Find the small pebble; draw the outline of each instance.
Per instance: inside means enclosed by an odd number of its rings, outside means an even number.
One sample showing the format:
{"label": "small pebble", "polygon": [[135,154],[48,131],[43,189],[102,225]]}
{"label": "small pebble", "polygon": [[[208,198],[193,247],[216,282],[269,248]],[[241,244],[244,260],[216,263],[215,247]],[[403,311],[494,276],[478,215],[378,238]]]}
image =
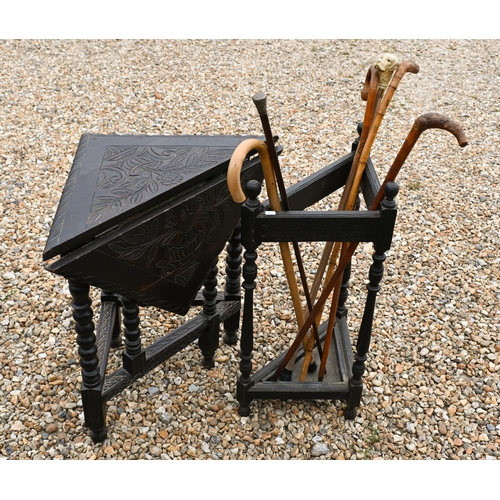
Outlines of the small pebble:
{"label": "small pebble", "polygon": [[311,456],[314,457],[325,455],[330,451],[328,447],[325,443],[318,442],[312,447],[311,452]]}
{"label": "small pebble", "polygon": [[58,429],[58,425],[55,423],[51,423],[47,425],[46,429],[45,429],[48,434],[51,434],[57,431]]}

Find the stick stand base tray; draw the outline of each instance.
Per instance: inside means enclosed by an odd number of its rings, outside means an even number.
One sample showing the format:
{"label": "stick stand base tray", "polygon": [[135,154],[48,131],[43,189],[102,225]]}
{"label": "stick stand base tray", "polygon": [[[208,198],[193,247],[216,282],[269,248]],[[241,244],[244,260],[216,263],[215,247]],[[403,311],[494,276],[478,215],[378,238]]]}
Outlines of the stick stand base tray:
{"label": "stick stand base tray", "polygon": [[[317,370],[307,374],[306,381],[299,382],[304,353],[302,347],[299,350],[290,381],[272,381],[271,377],[280,364],[285,355],[283,354],[254,374],[250,386],[239,389],[247,392],[250,398],[257,399],[310,399],[313,394],[315,399],[332,399],[347,400],[349,393],[349,381],[352,375],[352,369],[353,359],[351,341],[348,334],[346,318],[336,323],[335,332],[332,338],[329,356],[323,381],[317,382]],[[327,325],[323,324],[319,329],[319,335],[323,345]],[[319,368],[320,360],[316,349],[312,353]]]}

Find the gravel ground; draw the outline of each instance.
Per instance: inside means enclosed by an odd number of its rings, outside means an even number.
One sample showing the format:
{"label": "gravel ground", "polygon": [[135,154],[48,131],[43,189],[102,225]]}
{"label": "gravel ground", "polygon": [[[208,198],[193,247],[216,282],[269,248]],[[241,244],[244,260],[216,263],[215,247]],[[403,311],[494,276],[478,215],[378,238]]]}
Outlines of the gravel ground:
{"label": "gravel ground", "polygon": [[[496,460],[500,455],[500,426],[498,398],[500,387],[499,301],[500,293],[499,223],[500,185],[498,75],[500,40],[320,40],[32,41],[0,41],[0,63],[4,69],[0,85],[0,174],[2,219],[0,229],[0,456],[9,459],[316,459],[423,459]],[[285,150],[281,160],[286,184],[291,184],[347,153],[365,109],[359,95],[368,68],[385,50],[420,64],[419,75],[405,75],[382,125],[371,155],[382,177],[416,118],[426,112],[440,112],[462,124],[470,143],[462,150],[450,134],[434,130],[423,134],[399,176],[399,217],[378,303],[362,403],[355,421],[344,421],[342,401],[254,401],[250,417],[238,417],[235,397],[239,348],[220,345],[214,370],[201,369],[198,346],[192,344],[108,403],[109,435],[104,444],[93,444],[83,424],[79,368],[66,281],[43,270],[41,255],[81,133],[158,134],[262,134],[251,96],[265,90],[272,126]],[[256,340],[255,367],[260,367],[282,350],[283,337],[292,336],[295,326],[286,313],[292,311],[277,246],[262,246],[255,321],[262,327]],[[352,334],[360,323],[371,244],[357,251],[349,302]],[[147,308],[140,313],[145,344],[185,319]],[[322,249],[319,245],[302,244],[309,274],[314,272]],[[334,194],[320,205],[324,209],[335,206]]]}

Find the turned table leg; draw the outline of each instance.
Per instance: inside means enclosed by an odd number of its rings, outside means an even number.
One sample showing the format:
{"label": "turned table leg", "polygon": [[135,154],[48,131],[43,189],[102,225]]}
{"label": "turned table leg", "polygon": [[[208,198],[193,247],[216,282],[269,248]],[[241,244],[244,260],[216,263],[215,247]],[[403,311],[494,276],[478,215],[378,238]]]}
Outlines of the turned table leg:
{"label": "turned table leg", "polygon": [[215,261],[204,283],[203,294],[203,314],[210,320],[207,328],[200,336],[198,340],[198,344],[203,355],[202,366],[209,368],[215,366],[214,356],[219,344],[219,317],[217,314],[217,277],[218,269]]}
{"label": "turned table leg", "polygon": [[138,302],[122,295],[121,299],[123,307],[122,308],[125,343],[125,351],[123,354],[123,367],[132,375],[139,373],[144,368],[145,360],[145,351],[142,347],[141,342],[139,323],[139,311]]}
{"label": "turned table leg", "polygon": [[78,352],[80,360],[82,379],[82,399],[84,411],[85,423],[90,430],[94,442],[102,441],[106,436],[106,416],[105,403],[102,397],[102,382],[99,371],[99,362],[97,354],[95,327],[93,320],[93,313],[89,294],[90,286],[69,280],[69,288],[72,298],[73,317],[75,321],[75,329],[77,336]]}
{"label": "turned table leg", "polygon": [[[241,234],[241,224],[238,224],[234,230],[226,248],[227,252],[226,263],[226,274],[225,297],[226,301],[232,300],[241,301],[241,269],[242,257]],[[224,323],[224,328],[225,332],[223,336],[223,341],[228,345],[235,345],[238,340],[237,333],[239,328],[240,312],[228,318]]]}

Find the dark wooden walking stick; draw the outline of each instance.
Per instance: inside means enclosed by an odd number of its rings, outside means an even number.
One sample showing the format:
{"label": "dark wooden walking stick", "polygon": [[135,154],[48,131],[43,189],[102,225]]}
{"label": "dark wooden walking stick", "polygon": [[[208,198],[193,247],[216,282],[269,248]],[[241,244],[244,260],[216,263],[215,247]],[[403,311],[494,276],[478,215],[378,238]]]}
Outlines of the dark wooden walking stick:
{"label": "dark wooden walking stick", "polygon": [[[260,117],[269,151],[271,162],[281,198],[281,205],[284,211],[290,211],[290,207],[276,151],[274,147],[274,141],[270,125],[267,109],[267,98],[265,93],[261,92],[253,95],[253,101],[258,111]],[[301,256],[299,247],[297,242],[292,242],[292,246],[294,251],[297,265],[308,310],[312,310],[312,302],[303,263]],[[313,330],[312,343],[316,340],[317,346],[321,357],[322,351],[317,325],[315,321],[312,326]],[[296,317],[300,327],[303,322],[303,315],[302,312]]]}

